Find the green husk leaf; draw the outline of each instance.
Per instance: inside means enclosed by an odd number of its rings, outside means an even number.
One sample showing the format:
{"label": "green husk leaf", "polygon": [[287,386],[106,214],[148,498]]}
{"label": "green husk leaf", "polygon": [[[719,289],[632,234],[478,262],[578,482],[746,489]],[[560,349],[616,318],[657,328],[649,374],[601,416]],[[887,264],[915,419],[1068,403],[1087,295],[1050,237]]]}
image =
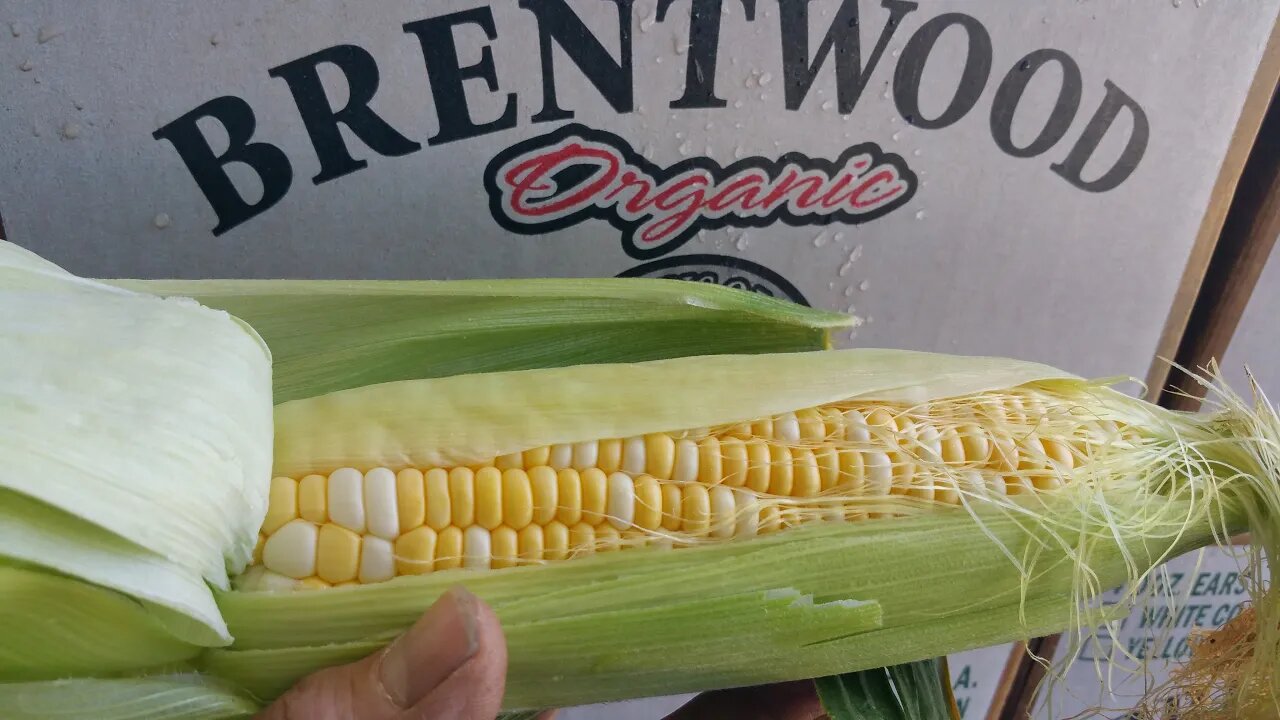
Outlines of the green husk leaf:
{"label": "green husk leaf", "polygon": [[79,675],[109,675],[169,665],[193,659],[199,649],[172,637],[152,612],[127,596],[69,578],[29,568],[0,566],[0,591],[4,597],[0,614],[0,682],[54,679]]}
{"label": "green husk leaf", "polygon": [[[269,351],[252,329],[230,316],[186,300],[157,298],[78,278],[12,244],[0,241],[0,458],[4,459],[0,488],[39,500],[140,546],[177,565],[194,570],[215,586],[227,588],[228,573],[237,573],[248,563],[265,510],[270,473],[271,419]],[[0,546],[0,556],[16,552],[14,546]]]}
{"label": "green husk leaf", "polygon": [[[196,571],[182,567],[106,531],[23,495],[0,489],[0,547],[8,557],[52,570],[129,595],[148,608],[148,613],[174,637],[194,646],[216,646],[229,644],[231,639],[209,587]],[[8,598],[9,588],[0,587],[0,595]],[[85,593],[94,589],[86,585]]]}
{"label": "green husk leaf", "polygon": [[949,676],[943,660],[932,659],[816,679],[815,684],[823,707],[832,720],[960,720],[951,692]]}
{"label": "green husk leaf", "polygon": [[738,422],[851,398],[913,402],[1011,387],[1038,381],[1056,381],[1088,388],[1087,384],[1048,366],[999,358],[972,358],[893,350],[859,349],[852,350],[751,355],[686,357],[642,363],[606,364],[405,381],[359,388],[279,405],[276,410],[275,472],[292,476],[344,467],[466,465],[534,447]]}
{"label": "green husk leaf", "polygon": [[217,681],[196,675],[172,675],[121,679],[72,679],[27,683],[0,684],[0,716],[8,720],[82,720],[87,717],[102,720],[237,720],[251,717],[260,707],[253,700]]}
{"label": "green husk leaf", "polygon": [[[879,667],[1057,631],[1081,621],[1073,593],[1080,569],[1053,529],[1010,513],[959,509],[927,516],[816,525],[750,540],[674,550],[638,549],[566,562],[487,573],[452,571],[318,593],[225,593],[218,599],[237,641],[230,649],[208,651],[202,668],[246,686],[266,700],[312,670],[371,653],[408,625],[447,588],[461,582],[493,606],[507,631],[511,666],[506,701],[510,709],[562,706],[806,678]],[[1089,568],[1106,587],[1128,578],[1130,561],[1149,567],[1165,554],[1210,541],[1207,521],[1179,534],[1178,508],[1160,513],[1162,525],[1143,511],[1143,502],[1115,502],[1111,511],[1124,518],[1148,517],[1147,533],[1124,536],[1120,547],[1104,522],[1067,501],[1040,509],[1090,537]],[[735,604],[766,587],[811,597],[815,605],[776,619],[776,630],[743,620],[750,608]],[[644,632],[613,639],[611,628],[625,629],[616,612],[654,618]],[[997,542],[1028,561],[1025,575],[997,548]],[[921,593],[925,586],[948,587],[947,593]],[[874,608],[879,626],[861,619]]]}
{"label": "green husk leaf", "polygon": [[640,361],[690,355],[779,352],[829,348],[829,332],[856,324],[852,316],[816,310],[757,294],[704,283],[647,279],[404,281],[268,280],[114,280],[113,285],[158,295],[191,297],[208,306],[225,310],[253,325],[271,347],[275,360],[274,390],[277,403],[350,388],[408,379],[581,364]]}

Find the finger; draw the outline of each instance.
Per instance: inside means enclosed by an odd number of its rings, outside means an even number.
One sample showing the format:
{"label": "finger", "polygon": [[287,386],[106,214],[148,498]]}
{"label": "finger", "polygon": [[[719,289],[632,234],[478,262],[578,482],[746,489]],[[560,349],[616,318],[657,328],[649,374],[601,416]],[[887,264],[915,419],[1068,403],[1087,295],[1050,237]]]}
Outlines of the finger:
{"label": "finger", "polygon": [[[500,711],[504,694],[507,665],[507,649],[498,618],[490,608],[476,597],[467,593],[472,608],[474,651],[470,658],[440,683],[433,686],[417,700],[403,720],[494,720]],[[436,650],[429,637],[426,642],[418,644],[416,652],[428,657]]]}
{"label": "finger", "polygon": [[669,716],[664,720],[818,720],[825,716],[812,681],[802,681],[710,692],[701,694]]}
{"label": "finger", "polygon": [[[505,644],[491,611],[477,598],[460,587],[446,593],[404,634],[383,651],[351,664],[327,669],[307,677],[264,711],[260,720],[405,720],[428,716],[417,714],[417,705],[434,694],[443,691],[455,677],[476,665],[482,665],[485,673],[494,672],[494,647],[500,652],[499,687],[505,670]],[[459,715],[460,720],[491,720],[497,714],[495,708],[488,716]],[[459,692],[459,685],[448,687],[448,692]],[[490,621],[481,620],[486,611]]]}

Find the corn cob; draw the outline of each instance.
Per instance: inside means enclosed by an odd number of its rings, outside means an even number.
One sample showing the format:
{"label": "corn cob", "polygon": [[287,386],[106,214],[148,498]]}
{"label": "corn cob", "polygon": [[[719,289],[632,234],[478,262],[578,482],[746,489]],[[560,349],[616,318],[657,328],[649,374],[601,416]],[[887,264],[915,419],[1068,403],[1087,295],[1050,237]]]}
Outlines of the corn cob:
{"label": "corn cob", "polygon": [[[290,337],[326,303],[341,303],[345,289],[329,284],[314,305],[301,286],[195,284],[190,293],[259,318],[276,353],[274,433],[259,426],[272,399],[264,384],[269,355],[251,327],[201,306],[140,296],[137,283],[92,284],[0,244],[0,314],[0,327],[35,340],[50,316],[71,317],[67,339],[31,344],[23,361],[0,367],[0,398],[18,398],[0,418],[0,454],[21,471],[0,479],[0,554],[19,561],[0,590],[41,587],[52,570],[86,592],[86,604],[121,608],[88,637],[67,636],[64,616],[44,616],[35,600],[0,614],[0,629],[37,641],[58,636],[69,651],[31,658],[0,654],[0,709],[9,715],[50,701],[74,714],[106,697],[154,718],[199,706],[197,717],[223,718],[277,695],[308,671],[375,652],[453,583],[464,582],[498,610],[512,660],[506,704],[532,708],[817,676],[903,662],[1105,620],[1089,603],[1103,588],[1142,577],[1162,560],[1250,525],[1265,533],[1274,493],[1276,416],[1235,402],[1208,420],[1170,413],[1046,366],[1008,360],[875,350],[700,356],[694,331],[664,360],[530,367],[518,353],[488,352],[486,371],[456,375],[455,354],[435,364],[424,346],[471,333],[434,324],[426,336],[384,325],[392,350],[330,338],[332,354]],[[716,296],[707,323],[727,318],[761,332],[793,324],[792,346],[823,338],[832,320]],[[167,393],[143,393],[124,409],[134,442],[126,442],[76,406],[107,407],[125,390],[163,384],[177,370]],[[87,339],[112,338],[113,362],[88,384],[71,373]],[[35,482],[60,456],[30,450],[59,447],[82,487]],[[292,326],[247,299],[284,299],[298,313]],[[417,310],[438,304],[450,289],[400,292]],[[706,302],[667,316],[672,323],[693,323]],[[176,471],[157,473],[148,465],[158,446]],[[624,360],[626,347],[587,355],[590,360]],[[355,352],[373,370],[343,375]],[[91,664],[75,660],[76,644],[96,648]],[[21,382],[57,389],[28,400]],[[530,348],[535,338],[516,331],[511,345]],[[135,326],[150,311],[163,331]],[[1260,667],[1274,657],[1274,647],[1259,646]],[[947,593],[921,592],[928,583],[947,585]]]}
{"label": "corn cob", "polygon": [[709,540],[752,537],[810,522],[863,519],[895,514],[866,510],[876,502],[900,495],[951,506],[979,498],[1053,491],[1099,448],[1123,442],[1124,428],[1111,420],[1083,415],[1070,398],[1050,391],[1024,389],[1011,392],[987,392],[916,407],[900,404],[839,402],[720,427],[542,446],[490,459],[474,467],[336,468],[324,474],[274,478],[254,560],[242,588],[315,589],[458,568],[499,569],[652,544],[687,547]]}

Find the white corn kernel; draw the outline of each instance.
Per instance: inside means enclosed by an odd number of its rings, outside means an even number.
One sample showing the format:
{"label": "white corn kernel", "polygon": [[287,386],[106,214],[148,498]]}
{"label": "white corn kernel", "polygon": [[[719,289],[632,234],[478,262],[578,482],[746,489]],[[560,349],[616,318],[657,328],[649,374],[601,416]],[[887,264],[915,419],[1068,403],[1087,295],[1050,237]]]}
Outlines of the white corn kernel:
{"label": "white corn kernel", "polygon": [[486,570],[491,568],[492,553],[491,546],[491,535],[489,531],[478,525],[474,525],[466,528],[463,539],[463,567],[467,569],[482,569]]}
{"label": "white corn kernel", "polygon": [[675,464],[672,477],[673,482],[681,483],[694,482],[698,477],[698,446],[693,440],[683,439],[676,442],[675,447]]}
{"label": "white corn kernel", "polygon": [[642,435],[625,439],[623,445],[623,460],[622,471],[634,476],[645,473],[646,467],[646,459],[645,442]]}
{"label": "white corn kernel", "polygon": [[608,478],[608,489],[606,511],[609,523],[619,530],[624,530],[630,528],[634,522],[636,493],[633,480],[630,476],[623,473],[612,473]]}
{"label": "white corn kernel", "polygon": [[559,470],[569,468],[573,466],[573,446],[562,444],[551,445],[548,465],[554,469]]}
{"label": "white corn kernel", "polygon": [[580,470],[596,467],[598,463],[599,449],[599,443],[594,441],[576,443],[572,447],[572,468]]}
{"label": "white corn kernel", "polygon": [[794,413],[787,413],[778,417],[773,423],[774,437],[779,440],[790,443],[798,443],[801,438],[801,434],[798,419]]}
{"label": "white corn kernel", "polygon": [[318,528],[306,520],[296,519],[284,525],[267,539],[263,547],[262,560],[264,566],[271,571],[296,579],[302,579],[315,574]]}
{"label": "white corn kernel", "polygon": [[394,551],[392,543],[379,537],[367,537],[363,539],[361,550],[361,557],[358,577],[361,584],[366,584],[386,581],[395,577],[395,568]]}
{"label": "white corn kernel", "polygon": [[328,511],[331,522],[340,525],[358,533],[363,533],[366,529],[365,511],[363,497],[363,476],[359,471],[352,468],[343,468],[333,472],[328,478]]}
{"label": "white corn kernel", "polygon": [[845,438],[847,441],[860,442],[869,442],[871,438],[869,426],[865,417],[862,413],[855,409],[849,409],[844,411],[845,427]]}
{"label": "white corn kernel", "polygon": [[399,535],[399,523],[397,503],[396,476],[391,470],[384,467],[371,470],[364,475],[363,497],[367,528],[370,533],[386,540],[393,540]]}

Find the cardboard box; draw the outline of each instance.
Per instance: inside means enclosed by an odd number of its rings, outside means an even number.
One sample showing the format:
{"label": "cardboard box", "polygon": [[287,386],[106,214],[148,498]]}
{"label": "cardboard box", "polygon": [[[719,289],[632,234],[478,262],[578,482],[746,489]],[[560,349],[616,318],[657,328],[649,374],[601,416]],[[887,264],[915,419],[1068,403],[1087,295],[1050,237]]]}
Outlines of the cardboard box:
{"label": "cardboard box", "polygon": [[[1086,375],[1145,374],[1157,349],[1181,328],[1169,313],[1194,287],[1222,217],[1208,208],[1233,185],[1249,132],[1248,104],[1280,2],[1057,2],[1014,6],[998,0],[755,2],[751,0],[522,0],[358,3],[342,0],[125,3],[55,0],[0,6],[0,211],[9,237],[78,273],[96,276],[419,278],[645,275],[724,283],[861,315],[866,324],[841,343],[1027,358]],[[999,676],[986,650],[955,660],[971,669],[971,718],[984,717]]]}

